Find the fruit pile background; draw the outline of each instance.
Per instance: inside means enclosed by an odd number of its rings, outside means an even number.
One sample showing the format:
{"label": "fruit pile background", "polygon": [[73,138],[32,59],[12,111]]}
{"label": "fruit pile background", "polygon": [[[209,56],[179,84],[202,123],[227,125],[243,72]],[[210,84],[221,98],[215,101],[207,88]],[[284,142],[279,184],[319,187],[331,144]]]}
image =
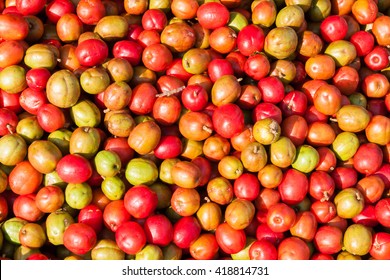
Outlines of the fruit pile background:
{"label": "fruit pile background", "polygon": [[0,6],[0,254],[2,259],[28,260],[125,260],[231,259],[236,260],[342,260],[390,259],[390,1],[384,0],[101,0],[1,0]]}

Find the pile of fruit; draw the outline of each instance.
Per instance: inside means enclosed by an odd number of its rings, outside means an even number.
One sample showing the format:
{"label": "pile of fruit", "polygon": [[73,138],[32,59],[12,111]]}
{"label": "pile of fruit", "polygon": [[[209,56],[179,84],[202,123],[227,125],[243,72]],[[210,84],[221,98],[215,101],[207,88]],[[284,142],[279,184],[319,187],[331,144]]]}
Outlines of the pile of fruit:
{"label": "pile of fruit", "polygon": [[385,0],[83,0],[6,0],[0,2],[0,252],[1,259],[90,259],[94,260],[125,259],[248,259],[313,259],[390,259],[390,1]]}

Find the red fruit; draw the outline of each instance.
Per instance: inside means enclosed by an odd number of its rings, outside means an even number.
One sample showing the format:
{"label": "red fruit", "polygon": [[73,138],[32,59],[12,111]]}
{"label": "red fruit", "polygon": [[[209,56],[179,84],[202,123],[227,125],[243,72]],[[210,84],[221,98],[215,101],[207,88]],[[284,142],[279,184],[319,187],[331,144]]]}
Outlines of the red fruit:
{"label": "red fruit", "polygon": [[82,183],[87,181],[92,175],[92,168],[90,163],[87,159],[80,155],[76,154],[71,154],[63,156],[57,164],[56,169],[58,175],[64,182],[71,183]]}
{"label": "red fruit", "polygon": [[94,229],[90,226],[86,224],[80,223],[76,223],[69,225],[66,229],[64,233],[63,239],[64,245],[68,250],[75,254],[81,255],[85,254],[91,250],[95,246],[97,239],[96,233]]}
{"label": "red fruit", "polygon": [[148,217],[145,221],[144,225],[144,229],[146,237],[148,243],[154,244],[160,246],[167,246],[173,239],[173,226],[169,219],[164,215],[159,214],[153,215]]}
{"label": "red fruit", "polygon": [[320,29],[321,36],[327,43],[331,42],[344,39],[347,34],[348,30],[348,26],[347,22],[342,16],[336,15],[332,15],[327,17],[321,22]]}
{"label": "red fruit", "polygon": [[212,118],[213,126],[216,132],[217,133],[226,138],[231,138],[237,134],[243,131],[245,127],[244,119],[244,115],[240,107],[232,103],[222,105],[217,107],[213,114]]}
{"label": "red fruit", "polygon": [[128,221],[119,226],[115,234],[115,239],[117,244],[119,248],[127,254],[133,255],[139,252],[143,248],[146,243],[146,236],[142,226],[135,222],[131,221]]}
{"label": "red fruit", "polygon": [[131,188],[125,193],[124,200],[124,204],[127,211],[134,217],[139,219],[146,218],[152,214],[157,207],[158,199],[157,194],[146,185],[138,185]]}

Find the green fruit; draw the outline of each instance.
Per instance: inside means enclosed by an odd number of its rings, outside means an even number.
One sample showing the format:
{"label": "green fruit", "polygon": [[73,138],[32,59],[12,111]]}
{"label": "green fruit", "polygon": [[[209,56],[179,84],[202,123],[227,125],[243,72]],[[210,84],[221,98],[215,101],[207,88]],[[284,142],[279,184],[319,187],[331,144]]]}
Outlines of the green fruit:
{"label": "green fruit", "polygon": [[108,239],[103,239],[99,240],[91,251],[91,259],[94,260],[124,260],[125,258],[125,253],[121,250],[120,249],[114,240]]}
{"label": "green fruit", "polygon": [[57,64],[57,59],[59,54],[57,49],[52,46],[48,44],[34,44],[27,49],[25,55],[24,59],[24,63],[31,68],[45,68],[49,70],[53,70]]}
{"label": "green fruit", "polygon": [[148,244],[142,248],[135,256],[135,260],[161,260],[164,258],[163,255],[162,249],[158,246],[153,244]]}
{"label": "green fruit", "polygon": [[101,121],[101,113],[99,109],[91,100],[85,99],[86,100],[81,100],[76,104],[70,108],[70,114],[71,118],[78,127],[86,126],[93,127],[98,127]]}
{"label": "green fruit", "polygon": [[339,109],[336,114],[336,118],[339,126],[343,131],[352,132],[356,133],[362,131],[366,128],[370,121],[370,115],[368,111],[363,107],[358,105],[354,105],[345,105]]}
{"label": "green fruit", "polygon": [[40,253],[40,250],[36,248],[31,248],[21,245],[17,247],[14,253],[13,258],[15,260],[25,260],[31,255],[36,253]]}
{"label": "green fruit", "polygon": [[130,160],[126,168],[125,172],[125,176],[129,183],[133,185],[150,185],[154,183],[158,178],[158,169],[155,163],[149,159],[139,158],[135,158]]}
{"label": "green fruit", "polygon": [[69,152],[72,154],[78,154],[83,156],[88,159],[92,159],[95,156],[99,149],[101,141],[101,137],[99,132],[97,128],[91,127],[77,127],[73,132],[69,140]]}
{"label": "green fruit", "polygon": [[116,175],[120,172],[121,168],[121,160],[117,153],[113,151],[105,150],[101,150],[95,155],[94,160],[95,167],[98,174],[104,177],[112,177]]}
{"label": "green fruit", "polygon": [[47,138],[47,140],[51,141],[53,143],[59,148],[63,155],[69,154],[69,144],[70,138],[73,132],[67,129],[60,129],[50,133]]}
{"label": "green fruit", "polygon": [[246,238],[246,244],[244,248],[240,251],[234,254],[231,254],[232,259],[235,260],[250,260],[249,251],[249,250],[251,246],[256,240],[255,238],[249,236],[249,237]]}
{"label": "green fruit", "polygon": [[0,163],[9,166],[13,166],[22,161],[23,161],[27,154],[27,145],[25,141],[21,135],[14,133],[16,134],[7,134],[0,138]]}
{"label": "green fruit", "polygon": [[363,210],[364,206],[364,198],[362,194],[358,189],[353,187],[347,188],[342,190],[335,196],[334,201],[336,207],[337,213],[341,218],[350,219],[357,215]]}
{"label": "green fruit", "polygon": [[79,81],[75,74],[68,70],[60,70],[53,73],[50,77],[47,83],[46,90],[47,97],[50,103],[60,108],[69,108],[73,106],[77,103],[80,96],[81,92]]}
{"label": "green fruit", "polygon": [[103,40],[108,41],[116,41],[123,38],[127,35],[129,28],[129,24],[125,17],[124,16],[114,15],[108,15],[99,20],[99,21],[96,25],[94,30]]}
{"label": "green fruit", "polygon": [[270,145],[270,151],[269,153],[271,162],[278,167],[283,168],[289,167],[292,163],[294,160],[296,156],[296,148],[292,142],[288,137],[282,136],[278,139],[278,140]]}
{"label": "green fruit", "polygon": [[63,235],[65,231],[69,225],[74,223],[75,222],[72,216],[67,212],[62,210],[58,210],[58,211],[50,213],[47,217],[46,220],[46,232],[48,240],[48,241],[54,245],[62,245],[63,243]]}
{"label": "green fruit", "polygon": [[356,134],[352,132],[340,132],[336,137],[331,145],[331,148],[335,154],[337,158],[343,161],[349,160],[349,159],[353,157],[360,145],[359,140]]}
{"label": "green fruit", "polygon": [[93,197],[92,194],[92,190],[90,186],[86,183],[69,183],[66,188],[65,191],[65,200],[68,204],[71,207],[75,209],[81,209],[91,203]]}
{"label": "green fruit", "polygon": [[180,260],[182,257],[182,253],[183,255],[182,249],[173,243],[170,243],[170,244],[162,248],[163,255],[163,259],[166,260]]}
{"label": "green fruit", "polygon": [[8,219],[1,225],[1,229],[5,240],[14,244],[20,244],[19,237],[19,233],[23,226],[28,223],[26,220],[17,217],[13,217],[13,218]]}
{"label": "green fruit", "polygon": [[16,132],[23,137],[25,141],[29,144],[30,144],[35,140],[41,139],[44,133],[44,131],[40,125],[39,124],[36,116],[31,116],[22,119],[19,121],[16,127]]}
{"label": "green fruit", "polygon": [[277,27],[272,29],[271,29],[265,38],[264,47],[264,51],[269,55],[277,59],[284,59],[290,57],[295,51],[298,45],[298,38],[297,34],[293,28],[289,27]]}
{"label": "green fruit", "polygon": [[370,249],[372,245],[372,234],[371,229],[361,224],[352,224],[345,230],[343,242],[345,250],[354,255],[363,256],[369,253]]}
{"label": "green fruit", "polygon": [[238,12],[230,12],[230,16],[229,21],[227,25],[231,28],[236,32],[238,32],[246,26],[248,25],[248,21],[247,19],[242,13]]}
{"label": "green fruit", "polygon": [[26,76],[26,72],[24,68],[18,65],[12,65],[6,67],[0,71],[0,89],[12,94],[14,93],[18,93],[22,91],[27,87]]}
{"label": "green fruit", "polygon": [[105,177],[101,185],[101,187],[102,191],[108,199],[113,200],[118,200],[122,198],[124,196],[125,192],[125,185],[121,178],[117,176],[116,176],[111,177]]}
{"label": "green fruit", "polygon": [[89,68],[82,73],[80,77],[80,84],[83,90],[88,93],[91,94],[98,94],[104,91],[110,84],[110,78],[107,72],[104,68],[100,67],[96,67],[98,68]]}
{"label": "green fruit", "polygon": [[178,162],[181,160],[177,158],[171,158],[169,159],[164,159],[160,165],[159,168],[159,179],[163,182],[169,184],[173,184],[173,180],[171,174],[172,167]]}
{"label": "green fruit", "polygon": [[304,173],[308,173],[314,170],[318,164],[319,162],[319,154],[315,148],[309,145],[302,145],[297,148],[296,153],[296,157],[292,164],[293,168]]}
{"label": "green fruit", "polygon": [[357,55],[355,46],[350,42],[345,40],[336,40],[338,41],[331,42],[326,48],[324,52],[326,54],[330,56],[334,59],[335,62],[337,67],[345,66],[353,62]]}

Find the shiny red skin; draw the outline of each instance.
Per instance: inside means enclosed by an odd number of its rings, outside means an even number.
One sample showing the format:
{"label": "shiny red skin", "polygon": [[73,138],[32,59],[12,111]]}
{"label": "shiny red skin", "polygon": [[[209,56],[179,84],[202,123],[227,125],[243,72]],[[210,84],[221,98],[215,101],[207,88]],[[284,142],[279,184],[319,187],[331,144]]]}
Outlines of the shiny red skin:
{"label": "shiny red skin", "polygon": [[233,51],[235,52],[230,52],[225,58],[231,63],[234,71],[234,75],[237,77],[243,77],[245,72],[244,69],[245,63],[247,59],[247,57],[237,51]]}
{"label": "shiny red skin", "polygon": [[8,134],[13,133],[16,131],[16,127],[19,121],[19,120],[15,112],[10,110],[11,109],[4,108],[0,108],[0,136],[3,136]]}
{"label": "shiny red skin", "polygon": [[288,92],[284,97],[280,105],[282,112],[283,116],[287,117],[293,115],[299,115],[303,116],[305,113],[307,109],[307,104],[308,104],[306,95],[302,92],[297,90],[293,90],[293,91]]}
{"label": "shiny red skin", "polygon": [[26,260],[49,260],[49,257],[44,254],[40,253],[34,253],[30,255]]}
{"label": "shiny red skin", "polygon": [[321,38],[325,40],[327,43],[331,42],[344,39],[347,34],[348,30],[348,26],[347,22],[342,16],[336,15],[330,15],[323,20],[320,25],[320,30]]}
{"label": "shiny red skin", "polygon": [[263,102],[267,102],[271,103],[276,104],[282,101],[285,95],[285,91],[284,86],[280,79],[278,77],[272,76],[261,78],[257,84],[258,89],[259,88]]}
{"label": "shiny red skin", "polygon": [[126,38],[126,39],[130,40],[134,40],[136,41],[141,32],[144,30],[141,25],[140,25],[136,23],[132,23],[134,24],[129,24],[128,32]]}
{"label": "shiny red skin", "polygon": [[42,218],[44,214],[36,205],[35,201],[36,197],[36,193],[30,193],[32,194],[19,195],[15,200],[12,207],[14,215],[29,222],[35,222]]}
{"label": "shiny red skin", "polygon": [[143,29],[146,30],[154,30],[160,32],[163,30],[168,23],[167,17],[166,15],[162,10],[158,9],[149,9],[144,13],[143,13],[141,21]]}
{"label": "shiny red skin", "polygon": [[190,78],[193,75],[189,73],[184,69],[182,61],[182,58],[173,58],[173,59],[171,63],[166,70],[166,74],[180,79],[181,80],[186,83]]}
{"label": "shiny red skin", "polygon": [[148,217],[145,221],[144,225],[144,229],[146,237],[148,243],[153,244],[160,246],[167,246],[172,242],[173,238],[173,226],[171,222],[165,215],[161,214],[157,214]]}
{"label": "shiny red skin", "polygon": [[333,226],[325,225],[318,228],[314,238],[313,242],[316,248],[320,253],[327,254],[331,255],[340,252],[343,246],[343,232],[338,228]]}
{"label": "shiny red skin", "polygon": [[237,198],[244,199],[251,201],[255,199],[259,196],[260,192],[260,184],[257,178],[258,177],[251,173],[244,173],[234,181],[233,188],[234,193]]}
{"label": "shiny red skin", "polygon": [[349,41],[354,45],[358,56],[365,56],[374,48],[375,42],[375,38],[373,34],[367,31],[362,30],[357,32],[352,35]]}
{"label": "shiny red skin", "polygon": [[181,94],[181,101],[184,107],[189,110],[194,111],[200,111],[204,109],[207,105],[209,100],[209,97],[207,92],[204,87],[198,84],[191,84],[193,85],[189,85],[185,88],[183,90]]}
{"label": "shiny red skin", "polygon": [[133,255],[139,252],[143,248],[146,243],[146,237],[145,232],[140,224],[133,221],[128,221],[119,226],[115,234],[115,239],[118,246],[121,250],[128,254],[132,254]]}
{"label": "shiny red skin", "polygon": [[117,229],[124,223],[130,220],[131,216],[129,212],[125,208],[123,199],[119,199],[121,200],[117,200],[109,202],[105,207],[103,211],[103,222],[106,228],[110,229],[112,232],[116,232]]}
{"label": "shiny red skin", "polygon": [[271,69],[270,62],[266,56],[263,54],[259,53],[251,56],[246,59],[244,66],[244,71],[246,75],[255,80],[258,81],[263,78],[267,76]]}
{"label": "shiny red skin", "polygon": [[19,100],[21,93],[16,93],[12,94],[5,92],[7,91],[0,90],[0,107],[9,109],[10,110],[18,114],[19,113],[22,111],[22,108],[20,103]]}
{"label": "shiny red skin", "polygon": [[262,240],[257,240],[250,246],[249,251],[249,256],[251,260],[277,260],[278,255],[276,247],[274,244],[264,239]]}
{"label": "shiny red skin", "polygon": [[80,155],[76,154],[68,154],[61,158],[57,164],[56,169],[59,176],[64,182],[71,183],[82,183],[87,181],[91,177],[92,173],[92,167],[90,163],[87,159]]}
{"label": "shiny red skin", "polygon": [[282,180],[278,187],[281,197],[281,201],[289,205],[293,205],[298,203],[302,201],[305,197],[308,192],[309,188],[309,181],[305,174],[295,169],[291,168],[284,172]]}
{"label": "shiny red skin", "polygon": [[162,96],[157,98],[153,105],[152,116],[156,121],[159,124],[166,126],[172,125],[179,120],[182,106],[180,100],[174,95],[169,96]]}
{"label": "shiny red skin", "polygon": [[353,223],[360,224],[364,225],[368,227],[374,227],[378,225],[378,221],[375,214],[375,206],[370,204],[368,204],[364,206],[364,208],[359,214],[352,218]]}
{"label": "shiny red skin", "polygon": [[278,124],[282,124],[282,112],[280,108],[276,105],[272,103],[266,102],[261,102],[253,109],[252,114],[252,120],[254,123],[259,120],[267,118],[271,118],[275,120]]}
{"label": "shiny red skin", "polygon": [[282,202],[280,202],[273,205],[268,209],[267,218],[267,224],[270,228],[272,231],[279,232],[287,232],[292,226],[295,222],[296,218],[296,214],[293,208],[286,204]]}
{"label": "shiny red skin", "polygon": [[90,67],[96,66],[102,64],[107,59],[109,50],[107,44],[103,41],[99,39],[87,39],[78,44],[75,50],[75,54],[81,65],[85,66]]}
{"label": "shiny red skin", "polygon": [[141,58],[144,65],[151,70],[156,72],[165,71],[173,61],[173,56],[171,51],[165,45],[158,43],[156,44],[150,45],[146,47],[145,48],[142,53],[142,57]]}
{"label": "shiny red skin", "polygon": [[348,188],[354,186],[357,182],[358,178],[358,174],[356,170],[354,168],[348,167],[336,167],[330,174],[332,177],[334,181],[337,188],[342,189]]}
{"label": "shiny red skin", "polygon": [[39,91],[40,90],[44,90],[46,87],[47,82],[51,75],[50,71],[48,69],[44,68],[35,68],[28,70],[26,73],[26,80],[28,87],[32,89],[33,90]]}
{"label": "shiny red skin", "polygon": [[122,166],[123,166],[134,157],[134,151],[128,144],[128,139],[125,137],[108,137],[104,143],[104,149],[107,150],[116,152],[121,160]]}
{"label": "shiny red skin", "polygon": [[386,227],[390,227],[390,198],[383,198],[377,202],[375,206],[375,214],[378,221],[382,226]]}
{"label": "shiny red skin", "polygon": [[237,47],[240,53],[244,55],[245,56],[249,56],[256,52],[260,52],[262,51],[264,46],[265,36],[264,32],[261,27],[258,26],[253,24],[249,24],[240,30],[237,37]]}
{"label": "shiny red skin", "polygon": [[22,91],[19,97],[19,102],[21,107],[26,111],[31,114],[36,115],[38,114],[38,112],[42,105],[48,103],[48,101],[45,92],[41,90],[34,90],[30,88],[26,88],[26,89]]}
{"label": "shiny red skin", "polygon": [[135,66],[139,64],[141,60],[143,48],[138,42],[130,40],[120,40],[122,41],[117,41],[114,45],[112,49],[112,53],[115,58],[123,58],[127,60],[133,66]]}
{"label": "shiny red skin", "polygon": [[157,94],[158,94],[157,90],[154,86],[149,83],[142,83],[134,87],[132,91],[132,95],[131,99],[129,103],[129,107],[130,111],[136,115],[145,115],[151,113],[153,109],[153,106],[157,98]]}
{"label": "shiny red skin", "polygon": [[383,161],[383,152],[381,148],[377,144],[373,143],[365,143],[360,145],[353,158],[353,166],[356,171],[367,176],[372,174],[379,170],[382,165]]}
{"label": "shiny red skin", "polygon": [[278,250],[278,260],[309,260],[310,256],[310,249],[308,245],[301,239],[297,237],[291,236],[293,237],[288,237],[283,240],[279,245]]}
{"label": "shiny red skin", "polygon": [[97,236],[95,230],[90,226],[86,224],[82,223],[73,223],[67,227],[64,233],[63,239],[64,245],[68,250],[75,254],[81,255],[85,254],[91,250],[95,245],[97,241]]}
{"label": "shiny red skin", "polygon": [[212,118],[213,126],[216,132],[217,133],[226,138],[230,138],[239,133],[243,131],[245,127],[244,119],[244,115],[240,107],[232,103],[222,105],[217,107],[213,114]]}
{"label": "shiny red skin", "polygon": [[213,59],[208,65],[208,69],[207,71],[210,78],[212,82],[215,82],[216,80],[224,75],[234,75],[234,72],[233,67],[230,62],[226,59],[222,58],[216,58],[218,59]]}
{"label": "shiny red skin", "polygon": [[157,206],[158,200],[157,194],[146,185],[139,185],[131,188],[125,193],[124,200],[124,205],[126,209],[130,214],[133,217],[140,219],[146,218],[152,214],[155,210]]}
{"label": "shiny red skin", "polygon": [[381,260],[390,260],[390,233],[384,232],[377,232],[373,234],[373,240],[371,249],[370,249],[369,253],[374,259]]}
{"label": "shiny red skin", "polygon": [[388,163],[384,163],[376,173],[375,171],[375,175],[378,175],[382,179],[385,184],[385,188],[388,189],[390,188],[390,164]]}
{"label": "shiny red skin", "polygon": [[237,230],[231,227],[228,223],[225,222],[218,225],[215,232],[216,239],[220,249],[227,254],[233,254],[237,253],[243,249],[245,247],[246,239],[245,231],[243,229],[241,230]]}
{"label": "shiny red skin", "polygon": [[154,150],[154,154],[157,158],[162,159],[175,158],[179,156],[181,154],[182,150],[182,143],[179,137],[178,136],[170,135],[165,135],[161,137],[160,141]]}
{"label": "shiny red skin", "polygon": [[327,223],[331,221],[332,219],[336,217],[337,213],[335,204],[331,201],[325,201],[317,200],[312,203],[310,207],[310,211],[314,214],[316,218],[318,223]]}
{"label": "shiny red skin", "polygon": [[101,209],[95,205],[94,204],[90,204],[79,211],[77,222],[87,224],[93,228],[97,235],[103,228],[103,224],[104,226],[103,219],[103,213]]}
{"label": "shiny red skin", "polygon": [[379,46],[375,46],[368,54],[364,56],[364,62],[366,66],[370,69],[374,71],[379,71],[385,68],[389,65],[389,52],[385,47]]}
{"label": "shiny red skin", "polygon": [[182,217],[174,224],[173,229],[173,243],[180,248],[185,249],[189,248],[192,243],[198,238],[201,232],[201,227],[199,221],[193,216],[185,216],[187,217]]}
{"label": "shiny red skin", "polygon": [[100,19],[104,17],[106,13],[105,7],[101,0],[80,0],[76,8],[76,13],[77,15],[84,24],[91,25],[96,25]]}
{"label": "shiny red skin", "polygon": [[47,0],[16,0],[15,3],[17,10],[24,15],[34,15],[38,14],[41,10],[43,10],[46,4]]}
{"label": "shiny red skin", "polygon": [[209,29],[215,29],[219,27],[225,26],[228,22],[230,17],[229,11],[226,7],[226,6],[218,2],[206,2],[199,6],[198,10],[197,11],[197,17],[198,21],[204,28]]}
{"label": "shiny red skin", "polygon": [[61,16],[67,13],[74,13],[76,9],[72,1],[70,0],[54,0],[49,2],[45,8],[45,12],[48,19],[53,23],[57,23],[57,22]]}
{"label": "shiny red skin", "polygon": [[336,189],[334,180],[333,179],[327,172],[323,171],[316,171],[318,170],[311,172],[309,179],[309,193],[311,197],[317,200],[329,200],[333,195]]}

